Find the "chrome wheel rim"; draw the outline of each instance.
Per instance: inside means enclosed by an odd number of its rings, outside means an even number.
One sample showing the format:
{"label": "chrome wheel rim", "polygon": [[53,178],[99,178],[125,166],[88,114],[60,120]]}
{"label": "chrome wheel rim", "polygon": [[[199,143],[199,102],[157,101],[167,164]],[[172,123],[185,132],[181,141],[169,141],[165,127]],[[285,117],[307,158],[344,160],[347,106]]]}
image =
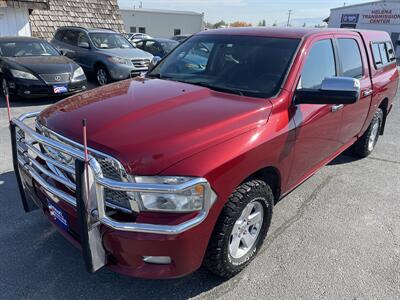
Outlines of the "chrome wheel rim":
{"label": "chrome wheel rim", "polygon": [[2,81],[2,88],[3,94],[4,96],[8,95],[8,87],[7,82],[4,78]]}
{"label": "chrome wheel rim", "polygon": [[107,74],[105,70],[101,68],[99,70],[98,68],[97,75],[97,80],[100,86],[101,84],[101,86],[107,84]]}
{"label": "chrome wheel rim", "polygon": [[372,151],[374,147],[378,136],[379,126],[379,121],[376,121],[373,126],[371,132],[368,143],[368,150],[371,151]]}
{"label": "chrome wheel rim", "polygon": [[256,242],[261,230],[263,222],[264,214],[264,210],[263,206],[259,200],[256,199],[251,202],[247,204],[242,213],[234,225],[230,236],[229,245],[229,253],[233,258],[238,259],[243,257],[248,254]]}

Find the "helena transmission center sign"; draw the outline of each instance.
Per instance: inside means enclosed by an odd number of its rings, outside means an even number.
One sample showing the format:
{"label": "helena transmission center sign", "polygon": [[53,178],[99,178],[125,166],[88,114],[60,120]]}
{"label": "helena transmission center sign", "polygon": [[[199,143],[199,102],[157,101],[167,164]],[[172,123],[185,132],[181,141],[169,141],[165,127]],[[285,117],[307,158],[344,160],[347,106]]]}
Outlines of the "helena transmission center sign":
{"label": "helena transmission center sign", "polygon": [[361,23],[376,24],[400,24],[400,9],[373,9],[371,10],[364,10],[361,15]]}

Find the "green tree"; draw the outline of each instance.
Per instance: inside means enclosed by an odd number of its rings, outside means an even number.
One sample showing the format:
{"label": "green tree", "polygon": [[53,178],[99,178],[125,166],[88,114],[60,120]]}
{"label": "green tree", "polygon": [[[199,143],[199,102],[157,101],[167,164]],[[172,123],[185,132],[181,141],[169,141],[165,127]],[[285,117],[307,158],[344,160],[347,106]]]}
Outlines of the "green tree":
{"label": "green tree", "polygon": [[222,20],[218,22],[213,25],[213,28],[219,28],[229,25],[224,21]]}
{"label": "green tree", "polygon": [[264,19],[262,20],[258,23],[259,28],[260,27],[265,27],[266,25],[266,20]]}

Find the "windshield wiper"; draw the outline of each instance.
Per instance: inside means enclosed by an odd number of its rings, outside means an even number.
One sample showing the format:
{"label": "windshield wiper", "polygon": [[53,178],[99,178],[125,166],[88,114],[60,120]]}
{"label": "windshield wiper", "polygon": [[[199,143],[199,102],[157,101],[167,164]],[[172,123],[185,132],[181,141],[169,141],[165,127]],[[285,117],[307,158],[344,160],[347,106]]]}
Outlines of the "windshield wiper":
{"label": "windshield wiper", "polygon": [[184,82],[187,83],[197,85],[208,88],[215,91],[230,93],[236,94],[242,96],[244,96],[244,94],[241,90],[237,89],[224,87],[212,85],[212,84],[205,82]]}

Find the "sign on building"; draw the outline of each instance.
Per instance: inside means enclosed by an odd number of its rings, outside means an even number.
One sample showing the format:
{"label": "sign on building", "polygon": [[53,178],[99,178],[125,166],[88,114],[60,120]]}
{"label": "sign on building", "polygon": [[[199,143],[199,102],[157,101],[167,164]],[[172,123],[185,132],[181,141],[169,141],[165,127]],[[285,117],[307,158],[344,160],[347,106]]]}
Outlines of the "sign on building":
{"label": "sign on building", "polygon": [[368,24],[386,24],[390,25],[395,24],[400,24],[400,9],[369,9],[367,10],[363,10],[362,14],[361,15],[361,23]]}

